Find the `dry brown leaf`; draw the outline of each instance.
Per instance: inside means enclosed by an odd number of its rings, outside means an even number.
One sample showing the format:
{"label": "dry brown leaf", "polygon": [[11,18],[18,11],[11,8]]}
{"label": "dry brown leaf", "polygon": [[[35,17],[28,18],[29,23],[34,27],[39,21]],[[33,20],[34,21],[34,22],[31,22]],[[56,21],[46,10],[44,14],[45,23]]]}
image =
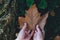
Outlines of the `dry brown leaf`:
{"label": "dry brown leaf", "polygon": [[23,25],[24,25],[25,19],[24,17],[19,17],[18,20],[18,24],[20,27],[21,29]]}
{"label": "dry brown leaf", "polygon": [[22,28],[21,24],[22,25],[25,21],[28,25],[28,29],[30,29],[30,30],[35,28],[35,26],[39,23],[40,19],[41,19],[40,14],[37,9],[36,5],[34,4],[33,6],[29,8],[30,9],[26,11],[25,18],[19,18],[19,23],[20,21],[19,25],[20,23],[20,28]]}
{"label": "dry brown leaf", "polygon": [[27,12],[26,10],[26,14],[25,17],[26,15],[25,19],[28,24],[29,28],[30,29],[34,29],[36,24],[39,22],[40,18],[40,14],[37,9],[36,6],[37,5],[33,5]]}

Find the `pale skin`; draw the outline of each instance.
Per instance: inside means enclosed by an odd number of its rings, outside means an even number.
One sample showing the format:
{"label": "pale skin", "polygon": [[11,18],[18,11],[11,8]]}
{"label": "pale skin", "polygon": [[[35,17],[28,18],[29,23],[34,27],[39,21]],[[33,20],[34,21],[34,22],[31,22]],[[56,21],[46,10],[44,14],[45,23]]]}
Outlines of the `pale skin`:
{"label": "pale skin", "polygon": [[26,31],[27,24],[25,22],[24,25],[20,32],[19,33],[16,40],[30,40],[34,32],[33,30],[30,34],[30,30]]}
{"label": "pale skin", "polygon": [[[44,36],[45,36],[45,31],[44,31],[44,27],[46,23],[46,21],[48,17],[48,13],[44,15],[42,20],[39,25],[36,26],[36,29],[33,37],[33,40],[44,40]],[[39,29],[39,26],[40,26],[41,30]],[[42,32],[41,31],[42,30]],[[42,33],[43,32],[43,33]]]}
{"label": "pale skin", "polygon": [[43,38],[40,28],[39,30],[39,26],[37,24],[36,28],[33,38],[33,40],[43,40]]}
{"label": "pale skin", "polygon": [[[21,29],[16,39],[17,40],[31,40],[31,37],[33,37],[33,40],[44,40],[44,33],[45,35],[44,31],[44,27],[46,23],[46,19],[48,18],[48,14],[45,14],[41,22],[40,23],[40,24],[41,25],[36,25],[36,29],[31,31],[30,33],[30,30],[26,30],[27,26],[27,24],[25,22],[23,28]],[[41,31],[39,28],[39,26],[41,26],[40,27],[42,30],[42,32]],[[43,32],[43,35],[42,33]]]}

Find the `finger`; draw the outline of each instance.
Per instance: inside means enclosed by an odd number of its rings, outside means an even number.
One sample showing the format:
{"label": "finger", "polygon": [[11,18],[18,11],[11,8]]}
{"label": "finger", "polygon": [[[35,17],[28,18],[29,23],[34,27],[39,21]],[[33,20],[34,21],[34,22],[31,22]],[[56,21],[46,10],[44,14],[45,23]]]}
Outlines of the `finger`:
{"label": "finger", "polygon": [[24,31],[26,28],[26,23],[24,23],[24,25],[21,31],[19,32],[18,37],[18,38],[22,39],[20,38],[24,38],[25,34],[25,31]]}
{"label": "finger", "polygon": [[30,40],[33,35],[34,33],[34,29],[29,36],[29,38]]}
{"label": "finger", "polygon": [[26,25],[26,23],[24,23],[24,25],[22,29],[21,29],[19,33],[22,35],[25,33]]}
{"label": "finger", "polygon": [[22,29],[25,30],[27,26],[27,24],[25,22],[24,25]]}
{"label": "finger", "polygon": [[30,31],[29,29],[29,31],[25,31],[25,34],[28,35],[29,35]]}
{"label": "finger", "polygon": [[28,32],[26,30],[25,33],[26,34],[28,35]]}
{"label": "finger", "polygon": [[30,33],[30,30],[27,32]]}
{"label": "finger", "polygon": [[30,35],[31,38],[34,33],[34,30],[33,30]]}
{"label": "finger", "polygon": [[37,31],[35,29],[35,32],[33,36],[33,40],[38,40],[36,39],[37,35]]}
{"label": "finger", "polygon": [[37,31],[35,30],[34,36],[36,37],[37,35]]}
{"label": "finger", "polygon": [[37,24],[36,29],[37,31],[41,31],[40,30],[38,26]]}
{"label": "finger", "polygon": [[[20,39],[24,37],[26,35],[22,32],[24,31],[20,31],[18,34],[17,38]],[[24,36],[23,37],[23,35],[24,35]]]}

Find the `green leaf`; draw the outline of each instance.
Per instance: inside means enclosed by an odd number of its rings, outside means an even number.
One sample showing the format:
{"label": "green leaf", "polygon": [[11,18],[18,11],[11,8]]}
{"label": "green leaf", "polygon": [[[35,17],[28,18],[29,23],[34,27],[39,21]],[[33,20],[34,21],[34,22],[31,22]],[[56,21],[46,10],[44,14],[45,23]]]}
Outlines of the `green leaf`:
{"label": "green leaf", "polygon": [[41,0],[40,4],[38,6],[39,8],[44,9],[47,7],[47,3],[46,0]]}
{"label": "green leaf", "polygon": [[34,1],[35,0],[26,0],[28,8],[29,7],[31,7],[33,5]]}

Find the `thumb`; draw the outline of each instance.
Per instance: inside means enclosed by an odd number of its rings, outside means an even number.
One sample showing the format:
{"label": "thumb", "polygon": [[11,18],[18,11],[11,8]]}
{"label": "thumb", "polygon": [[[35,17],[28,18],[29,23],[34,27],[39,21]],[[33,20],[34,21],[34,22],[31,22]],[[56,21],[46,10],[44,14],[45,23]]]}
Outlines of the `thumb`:
{"label": "thumb", "polygon": [[25,22],[24,25],[22,29],[23,30],[25,30],[27,26],[27,24]]}

